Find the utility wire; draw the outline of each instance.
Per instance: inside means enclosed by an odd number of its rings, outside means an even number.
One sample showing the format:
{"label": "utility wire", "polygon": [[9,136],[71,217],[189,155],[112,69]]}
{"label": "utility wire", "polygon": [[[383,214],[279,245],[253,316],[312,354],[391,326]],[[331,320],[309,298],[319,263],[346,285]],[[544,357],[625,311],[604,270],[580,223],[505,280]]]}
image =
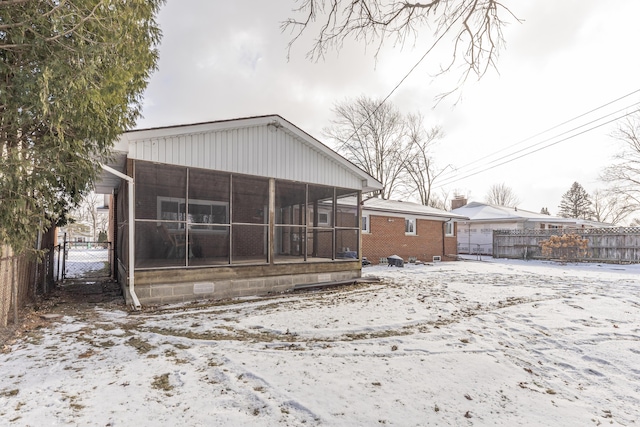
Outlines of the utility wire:
{"label": "utility wire", "polygon": [[[445,176],[441,178],[441,181],[445,181],[445,185],[449,182],[446,182],[453,179],[458,175],[465,173],[469,173],[515,155],[560,137],[574,131],[621,112],[640,105],[640,101],[624,107],[615,111],[599,117],[590,121],[558,134],[531,145],[525,147],[495,159],[485,164],[479,165],[464,172],[457,170],[453,172],[448,172]],[[504,150],[500,150],[485,157],[484,158],[490,157]],[[477,160],[469,163],[460,169],[478,162]],[[575,120],[571,119],[562,123],[565,124]],[[548,132],[546,131],[536,134],[541,135]],[[592,112],[601,108],[600,106],[596,109],[590,111]],[[557,125],[550,129],[554,129],[561,125]],[[517,143],[510,146],[513,147],[521,143]],[[588,112],[579,116],[577,117],[583,117]],[[528,140],[534,137],[528,138],[526,139]]]}
{"label": "utility wire", "polygon": [[614,122],[637,112],[640,112],[640,108],[632,111],[600,124],[594,126],[590,128],[564,138],[530,152],[521,155],[512,159],[510,159],[498,164],[473,173],[471,173],[459,178],[451,180],[443,184],[440,184],[434,187],[434,189],[441,188],[442,186],[451,184],[487,171],[498,167],[516,160],[529,155],[540,151],[583,134],[591,131],[595,129]]}
{"label": "utility wire", "polygon": [[[588,115],[610,105],[611,105],[630,96],[640,92],[640,88],[635,90],[588,111],[549,128],[534,135],[484,156],[478,159],[472,161],[460,167],[455,171],[447,172],[444,176],[450,176],[458,174],[460,170],[477,163],[509,149],[515,147],[560,127],[571,122]],[[491,162],[492,163],[505,157],[502,157]],[[615,114],[622,110],[619,110],[610,114]],[[521,150],[514,153],[513,154],[520,152]]]}
{"label": "utility wire", "polygon": [[[345,141],[341,142],[342,147],[352,139],[382,106],[396,91],[431,52],[459,19],[464,14],[460,14],[434,42],[422,56],[409,70],[387,95],[383,98],[372,112],[367,114],[366,120],[363,121]],[[640,88],[593,109],[536,134],[481,158],[462,166],[461,169],[486,159],[494,155],[519,145],[562,126],[610,105],[634,94],[640,92]],[[456,179],[451,179],[443,184],[438,185],[433,188],[440,188],[444,186],[467,178],[511,162],[580,135],[607,124],[614,122],[635,112],[640,110],[638,109],[596,126],[535,150],[498,164]],[[599,118],[570,130],[494,160],[489,163],[490,164],[534,147],[565,134],[623,110],[623,109]],[[455,178],[451,172],[447,174]]]}
{"label": "utility wire", "polygon": [[[339,143],[344,147],[346,143],[350,141],[371,118],[395,92],[421,63],[427,56],[437,45],[464,13],[462,13],[455,19],[454,19],[444,32],[438,37],[424,54],[386,96],[375,108],[371,113],[368,113],[366,118],[345,141]],[[468,5],[466,9],[470,8]]]}

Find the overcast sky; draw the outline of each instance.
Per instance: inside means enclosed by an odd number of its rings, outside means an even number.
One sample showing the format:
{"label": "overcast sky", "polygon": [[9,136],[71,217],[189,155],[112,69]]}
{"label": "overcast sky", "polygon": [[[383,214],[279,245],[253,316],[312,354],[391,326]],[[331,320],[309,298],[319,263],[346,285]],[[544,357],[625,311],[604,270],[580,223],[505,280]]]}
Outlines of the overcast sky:
{"label": "overcast sky", "polygon": [[[498,71],[491,70],[482,80],[469,79],[461,91],[461,100],[452,96],[434,107],[434,96],[452,88],[452,78],[434,78],[435,71],[450,58],[452,42],[445,38],[439,52],[428,56],[389,99],[405,113],[421,111],[429,125],[441,125],[446,136],[437,144],[436,159],[441,166],[451,165],[458,168],[442,181],[445,191],[469,194],[471,200],[482,201],[491,185],[505,182],[521,198],[521,208],[538,211],[545,205],[555,215],[562,196],[576,180],[590,193],[603,186],[597,177],[621,146],[609,136],[616,125],[605,125],[501,166],[496,165],[515,156],[494,160],[537,143],[536,149],[616,117],[640,102],[640,92],[542,135],[537,134],[640,89],[640,57],[638,53],[640,1],[634,0],[506,0],[505,4],[524,22],[511,24],[504,33],[508,44],[498,59]],[[280,22],[292,16],[295,0],[262,1],[168,0],[158,17],[163,33],[159,66],[145,94],[143,116],[137,127],[144,128],[270,114],[278,114],[330,146],[321,131],[330,124],[333,103],[364,94],[377,99],[386,97],[429,48],[423,39],[402,49],[387,46],[375,61],[372,49],[357,43],[349,43],[339,52],[330,52],[323,62],[309,62],[304,56],[311,45],[308,37],[295,44],[287,61],[287,44],[292,36],[280,31]],[[569,129],[594,122],[574,132]],[[489,171],[467,175],[494,166]]]}

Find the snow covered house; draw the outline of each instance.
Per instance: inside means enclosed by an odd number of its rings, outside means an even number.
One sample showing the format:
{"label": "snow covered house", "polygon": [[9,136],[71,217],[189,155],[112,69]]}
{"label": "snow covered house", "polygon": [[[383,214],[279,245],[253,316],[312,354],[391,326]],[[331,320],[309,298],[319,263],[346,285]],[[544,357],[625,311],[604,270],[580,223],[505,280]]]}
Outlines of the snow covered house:
{"label": "snow covered house", "polygon": [[557,217],[525,210],[516,207],[512,208],[477,202],[470,202],[454,209],[450,212],[465,216],[470,220],[460,222],[458,227],[457,240],[459,253],[466,254],[484,254],[491,255],[493,251],[493,230],[558,229],[567,229],[605,227],[610,225],[593,221],[570,218]]}
{"label": "snow covered house", "polygon": [[104,173],[96,188],[97,192],[114,194],[115,208],[113,235],[118,276],[124,288],[127,301],[135,306],[207,298],[222,298],[285,291],[302,284],[345,281],[359,277],[361,272],[361,215],[359,202],[345,206],[342,199],[351,198],[360,201],[362,194],[380,189],[382,184],[306,133],[278,115],[269,115],[229,120],[128,131],[116,143],[114,161],[104,167]]}
{"label": "snow covered house", "polygon": [[366,199],[362,205],[362,252],[371,262],[376,263],[381,259],[393,255],[397,255],[403,258],[405,262],[412,258],[430,262],[434,260],[454,260],[457,255],[457,243],[456,236],[458,222],[468,220],[467,216],[441,210],[415,203],[374,198]]}

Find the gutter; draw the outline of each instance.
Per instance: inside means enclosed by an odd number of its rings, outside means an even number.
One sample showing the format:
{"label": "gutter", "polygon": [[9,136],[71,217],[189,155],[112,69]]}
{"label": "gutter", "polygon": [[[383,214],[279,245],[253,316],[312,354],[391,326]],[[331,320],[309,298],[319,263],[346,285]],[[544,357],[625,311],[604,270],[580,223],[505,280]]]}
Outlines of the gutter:
{"label": "gutter", "polygon": [[134,283],[134,278],[135,252],[133,247],[135,235],[134,224],[134,180],[133,178],[114,169],[106,165],[101,164],[102,169],[118,177],[127,181],[128,185],[128,217],[129,221],[128,234],[129,245],[128,252],[128,280],[129,292],[131,297],[134,310],[140,310],[141,306],[140,302],[135,292]]}

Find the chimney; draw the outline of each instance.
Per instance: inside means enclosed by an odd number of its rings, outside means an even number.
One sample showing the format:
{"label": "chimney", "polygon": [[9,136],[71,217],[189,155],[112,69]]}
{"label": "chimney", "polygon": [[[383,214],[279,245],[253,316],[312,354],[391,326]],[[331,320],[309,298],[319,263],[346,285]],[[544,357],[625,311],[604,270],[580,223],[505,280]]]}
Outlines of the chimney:
{"label": "chimney", "polygon": [[461,207],[467,204],[467,200],[466,197],[462,196],[455,196],[455,197],[451,202],[451,209],[453,210]]}

